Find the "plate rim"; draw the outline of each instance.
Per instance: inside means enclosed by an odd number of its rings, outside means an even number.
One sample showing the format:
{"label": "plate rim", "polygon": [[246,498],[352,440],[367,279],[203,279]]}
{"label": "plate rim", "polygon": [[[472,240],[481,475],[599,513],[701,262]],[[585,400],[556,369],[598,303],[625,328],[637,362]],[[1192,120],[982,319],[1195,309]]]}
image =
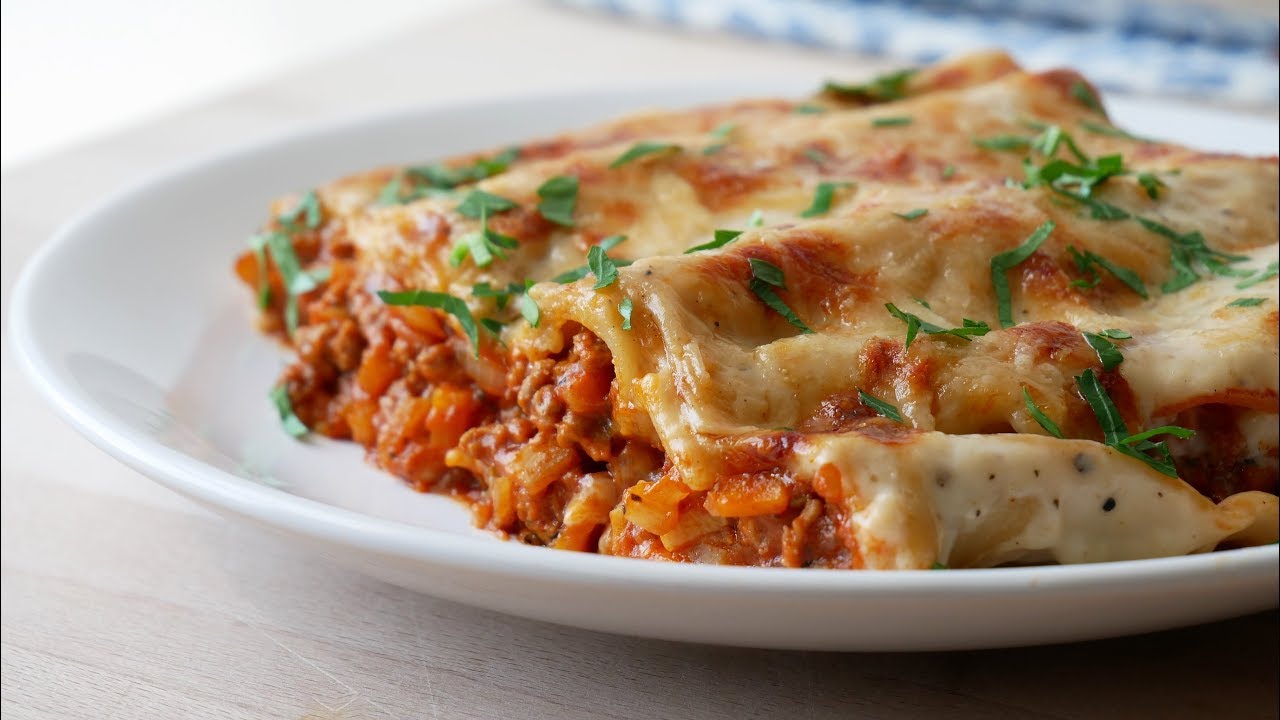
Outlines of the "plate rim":
{"label": "plate rim", "polygon": [[[600,92],[580,91],[537,93],[409,107],[306,126],[208,152],[133,181],[107,194],[67,220],[25,261],[10,296],[9,333],[16,362],[41,397],[78,432],[113,458],[172,490],[213,508],[303,537],[371,553],[473,571],[482,570],[522,579],[578,584],[605,583],[653,590],[777,594],[803,593],[818,596],[980,595],[1037,592],[1088,592],[1139,585],[1185,582],[1188,578],[1232,576],[1280,578],[1280,548],[1276,544],[1173,557],[1093,563],[952,570],[858,570],[741,567],[657,562],[528,546],[494,536],[468,536],[386,519],[300,496],[241,477],[169,447],[126,425],[88,397],[49,357],[42,346],[32,294],[58,266],[57,259],[93,237],[93,225],[100,216],[186,178],[245,161],[278,146],[351,133],[368,126],[454,112],[476,112],[520,105],[599,98]],[[645,103],[707,89],[706,83],[616,88],[609,95],[649,98]],[[1275,125],[1272,120],[1211,108],[1195,107],[1197,113]],[[1141,98],[1109,98],[1136,105],[1166,106],[1172,103]],[[717,95],[736,91],[737,84],[712,84]],[[754,87],[763,96],[778,88],[767,84]]]}

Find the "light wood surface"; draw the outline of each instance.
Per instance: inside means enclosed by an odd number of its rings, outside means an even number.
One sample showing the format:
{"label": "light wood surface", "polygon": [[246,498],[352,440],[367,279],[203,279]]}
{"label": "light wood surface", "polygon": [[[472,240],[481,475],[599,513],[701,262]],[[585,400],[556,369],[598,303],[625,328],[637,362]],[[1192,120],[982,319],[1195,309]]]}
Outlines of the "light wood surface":
{"label": "light wood surface", "polygon": [[109,459],[56,418],[14,366],[6,330],[10,289],[23,261],[70,214],[131,181],[204,153],[335,119],[411,105],[616,84],[652,84],[750,77],[855,76],[882,68],[882,62],[631,27],[539,4],[505,2],[454,15],[368,49],[12,171],[3,176],[3,456],[2,709],[5,718],[443,718],[1034,717],[1277,717],[1279,624],[1276,612],[1155,635],[1057,647],[939,654],[829,654],[740,650],[621,638],[526,621],[439,601],[375,581],[280,544],[276,538],[210,514]]}

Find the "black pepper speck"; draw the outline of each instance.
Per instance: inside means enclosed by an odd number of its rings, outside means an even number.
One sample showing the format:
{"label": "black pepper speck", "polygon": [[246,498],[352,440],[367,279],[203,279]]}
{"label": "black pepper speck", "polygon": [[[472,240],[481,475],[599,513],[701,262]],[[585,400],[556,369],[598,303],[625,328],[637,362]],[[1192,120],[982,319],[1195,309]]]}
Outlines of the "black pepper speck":
{"label": "black pepper speck", "polygon": [[1073,464],[1075,468],[1079,473],[1084,474],[1090,472],[1094,466],[1092,460],[1083,453],[1077,453],[1073,459]]}
{"label": "black pepper speck", "polygon": [[1102,507],[1103,512],[1111,512],[1116,506],[1116,501],[1112,498],[1107,498]]}

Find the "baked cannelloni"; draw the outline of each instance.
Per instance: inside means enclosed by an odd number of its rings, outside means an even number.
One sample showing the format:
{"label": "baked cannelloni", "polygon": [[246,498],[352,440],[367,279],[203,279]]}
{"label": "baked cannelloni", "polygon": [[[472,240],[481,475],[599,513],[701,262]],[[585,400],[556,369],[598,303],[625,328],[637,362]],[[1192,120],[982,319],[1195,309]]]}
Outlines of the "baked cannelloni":
{"label": "baked cannelloni", "polygon": [[750,101],[686,111],[645,113],[569,134],[431,165],[376,170],[282,199],[235,269],[257,296],[262,328],[285,342],[295,356],[272,395],[287,430],[353,440],[365,447],[372,462],[419,490],[451,494],[471,506],[478,524],[530,544],[640,558],[736,565],[894,569],[1092,562],[1176,555],[1276,541],[1278,481],[1277,159],[1206,153],[1129,134],[1110,123],[1091,86],[1072,71],[1024,72],[1002,54],[988,53],[856,84],[829,83],[810,99]]}

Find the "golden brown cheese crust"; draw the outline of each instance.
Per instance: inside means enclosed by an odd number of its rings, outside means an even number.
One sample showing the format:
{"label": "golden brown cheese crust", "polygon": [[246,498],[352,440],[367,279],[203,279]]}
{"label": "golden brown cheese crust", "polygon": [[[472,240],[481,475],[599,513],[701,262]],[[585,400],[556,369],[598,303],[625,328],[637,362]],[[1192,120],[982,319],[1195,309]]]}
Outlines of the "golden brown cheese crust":
{"label": "golden brown cheese crust", "polygon": [[[486,268],[451,258],[456,242],[479,223],[458,213],[459,193],[386,206],[374,201],[399,171],[377,171],[321,188],[324,225],[293,237],[303,263],[333,268],[328,284],[305,298],[302,327],[292,339],[301,359],[285,375],[295,411],[315,430],[365,443],[378,464],[425,489],[444,489],[470,498],[481,522],[530,542],[649,558],[740,564],[845,567],[987,566],[1010,562],[1079,562],[1179,554],[1276,536],[1277,331],[1275,279],[1240,291],[1236,275],[1214,275],[1175,293],[1158,290],[1173,274],[1171,240],[1133,219],[1097,220],[1083,207],[1043,188],[1014,187],[1030,151],[1004,152],[976,144],[977,138],[1032,137],[1047,124],[1063,128],[1088,158],[1120,153],[1130,171],[1100,184],[1094,198],[1182,234],[1197,229],[1211,248],[1248,258],[1232,267],[1253,269],[1277,260],[1276,160],[1212,155],[1105,131],[1105,118],[1077,99],[1084,82],[1071,72],[1021,73],[1002,55],[990,54],[932,68],[909,79],[898,101],[870,106],[829,94],[811,102],[826,112],[796,114],[794,103],[763,100],[683,113],[650,113],[525,147],[511,168],[474,186],[518,205],[491,218],[488,226],[520,243]],[[1181,479],[1167,477],[1101,443],[1104,433],[1074,379],[1089,370],[1098,374],[1129,429],[1176,423],[1198,430],[1197,438],[1170,443]],[[544,280],[581,265],[590,246],[617,233],[628,238],[609,255],[635,261],[607,288],[542,282],[529,291],[542,310],[537,329],[518,319],[514,305],[474,296],[473,285]],[[383,289],[441,290],[466,300],[475,316],[502,319],[501,337],[483,333],[477,358],[454,320],[432,309],[384,306],[370,293]],[[1047,220],[1057,226],[1038,250],[1008,273],[1015,326],[999,328],[990,259],[1017,247]],[[571,229],[549,221],[536,210],[541,183],[555,176],[575,176],[580,186]],[[887,302],[948,329],[972,317],[995,329],[971,341],[923,333],[906,348],[904,323],[884,309]],[[803,333],[751,290],[752,259],[779,267],[787,285],[776,293],[814,333]],[[1094,288],[1081,287],[1073,253],[1090,252],[1137,272],[1149,294],[1144,299],[1106,271]],[[1107,372],[1080,332],[1125,329],[1124,363]],[[722,249],[684,254],[719,228],[742,229],[757,210],[765,221]],[[638,139],[682,148],[609,167]],[[828,212],[802,217],[821,182],[839,183]],[[883,419],[859,398],[859,390],[894,404],[906,422]],[[1026,408],[1025,391],[1069,439],[1051,438]],[[1155,197],[1139,180],[1139,170],[1161,178]],[[251,255],[237,269],[250,282],[257,271]],[[1263,298],[1257,306],[1227,307],[1245,294]],[[628,330],[618,309],[625,298],[634,304]],[[279,328],[279,292],[267,324]]]}

